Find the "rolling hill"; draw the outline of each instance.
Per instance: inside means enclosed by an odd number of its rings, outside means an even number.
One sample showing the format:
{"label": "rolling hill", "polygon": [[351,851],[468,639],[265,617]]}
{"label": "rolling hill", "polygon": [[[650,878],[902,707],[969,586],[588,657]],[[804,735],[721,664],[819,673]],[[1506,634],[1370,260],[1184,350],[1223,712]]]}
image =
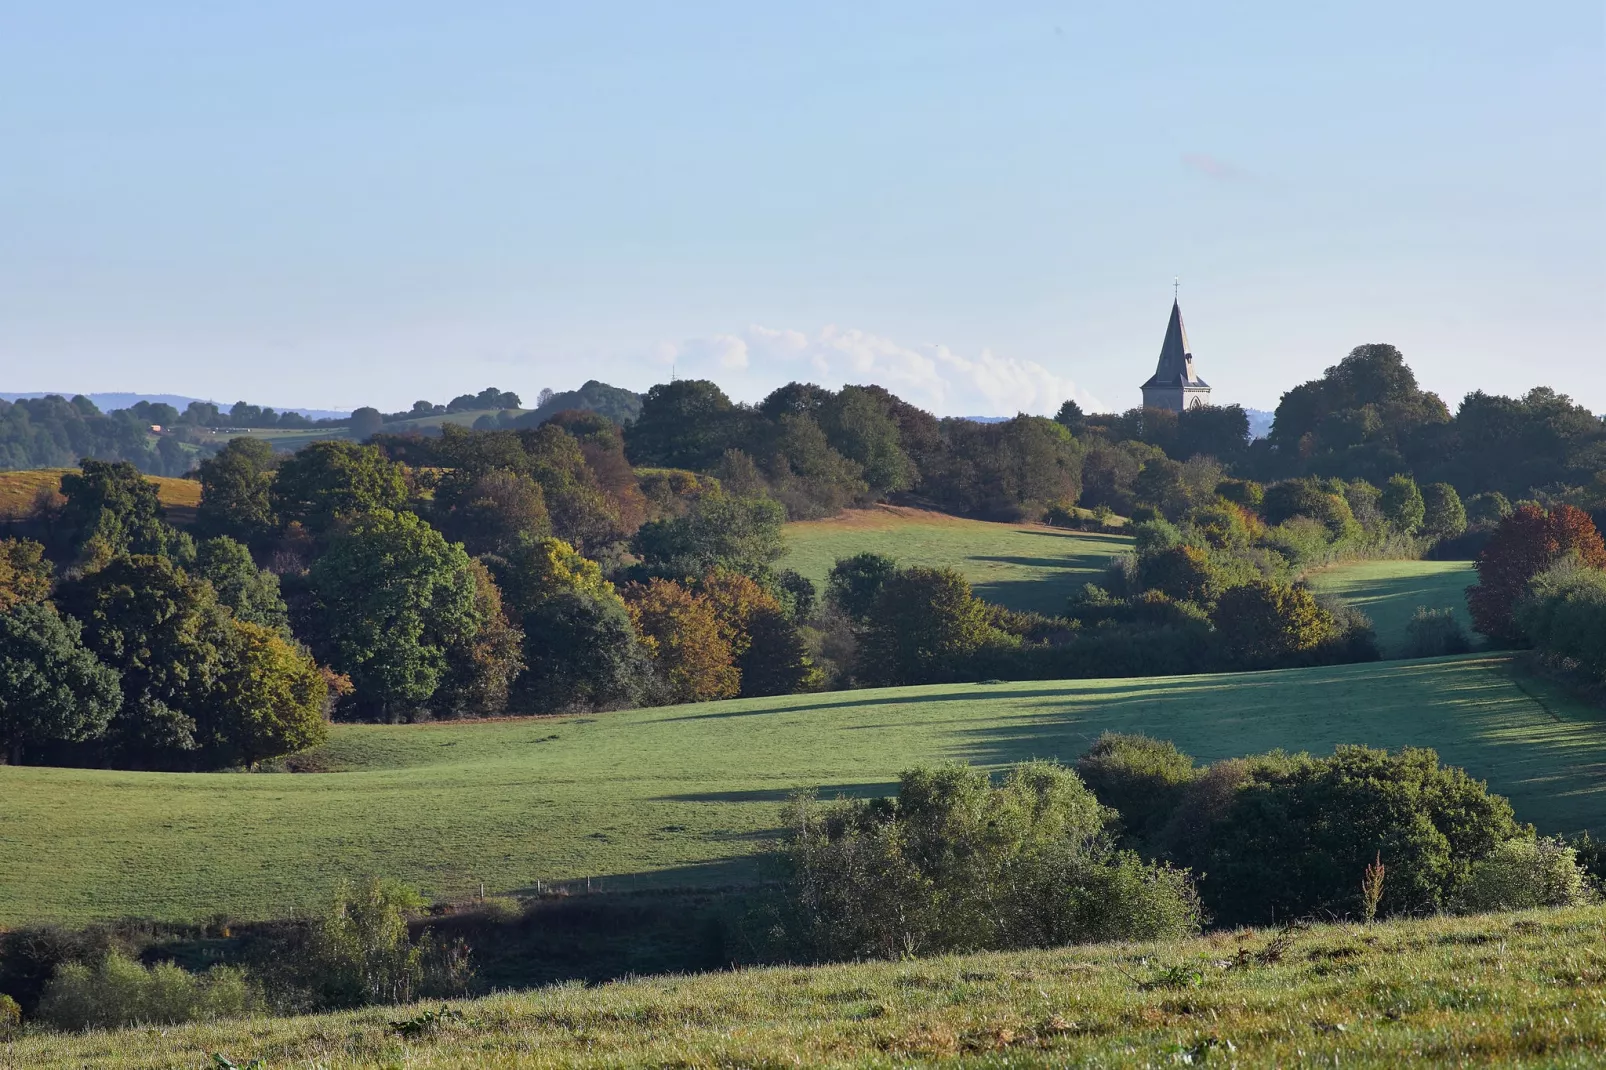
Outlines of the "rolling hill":
{"label": "rolling hill", "polygon": [[[59,488],[62,474],[76,469],[0,470],[0,522],[19,519],[28,513],[41,490]],[[195,480],[169,477],[147,476],[147,480],[157,485],[159,499],[173,522],[185,526],[192,521],[201,496],[201,484]]]}
{"label": "rolling hill", "polygon": [[752,857],[778,826],[781,802],[796,788],[817,787],[829,794],[882,792],[909,765],[956,759],[994,766],[1036,756],[1074,760],[1103,729],[1148,732],[1206,760],[1282,747],[1324,754],[1340,743],[1430,746],[1513,800],[1519,817],[1548,832],[1606,831],[1606,724],[1598,713],[1514,672],[1506,657],[1476,657],[1183,678],[951,685],[734,701],[561,718],[411,726],[337,726],[329,744],[296,760],[303,774],[175,774],[0,766],[0,924],[48,918],[70,921],[129,916],[186,921],[222,912],[241,917],[282,916],[315,898],[340,875],[367,872],[405,879],[436,895],[527,890],[542,882],[599,879],[609,888],[726,884],[752,875]]}

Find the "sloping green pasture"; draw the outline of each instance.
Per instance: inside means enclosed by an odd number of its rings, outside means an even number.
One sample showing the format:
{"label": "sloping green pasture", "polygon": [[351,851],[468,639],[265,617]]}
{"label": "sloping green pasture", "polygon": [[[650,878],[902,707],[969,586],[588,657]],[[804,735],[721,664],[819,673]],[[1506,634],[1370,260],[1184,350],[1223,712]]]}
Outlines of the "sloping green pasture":
{"label": "sloping green pasture", "polygon": [[1077,532],[1044,526],[993,523],[898,507],[882,506],[864,510],[849,510],[831,519],[786,524],[784,531],[789,552],[779,565],[799,571],[822,589],[836,560],[869,551],[890,556],[906,566],[953,567],[967,578],[981,598],[1010,608],[1056,614],[1063,611],[1068,598],[1088,582],[1099,582],[1110,558],[1129,551],[1132,541],[1124,536]]}
{"label": "sloping green pasture", "polygon": [[1465,598],[1465,589],[1477,582],[1477,573],[1471,561],[1435,561],[1385,560],[1348,562],[1315,571],[1307,576],[1315,590],[1335,595],[1364,612],[1372,619],[1384,657],[1402,656],[1406,644],[1408,623],[1418,607],[1433,609],[1451,608],[1474,642],[1480,638],[1473,632]]}
{"label": "sloping green pasture", "polygon": [[935,686],[745,700],[555,719],[410,726],[338,726],[329,745],[298,760],[323,772],[256,774],[171,774],[0,766],[0,923],[135,916],[183,921],[222,912],[242,917],[281,916],[315,898],[341,874],[366,872],[405,879],[438,896],[533,889],[536,883],[600,878],[610,888],[729,883],[752,874],[752,856],[779,825],[782,800],[799,787],[820,787],[826,794],[883,792],[911,764],[957,759],[993,766],[1034,757],[1074,760],[1102,730],[1138,731],[1173,740],[1202,761],[1282,747],[1324,753],[1341,743],[1430,746],[1512,798],[1519,816],[1546,831],[1606,830],[1606,724],[1593,712],[1512,673],[1503,657],[1467,658],[1202,677]]}

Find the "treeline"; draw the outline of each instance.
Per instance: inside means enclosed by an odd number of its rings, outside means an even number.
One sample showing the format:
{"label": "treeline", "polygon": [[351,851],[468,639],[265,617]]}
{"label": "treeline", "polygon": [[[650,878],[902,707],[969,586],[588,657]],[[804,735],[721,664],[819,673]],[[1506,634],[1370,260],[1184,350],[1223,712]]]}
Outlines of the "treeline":
{"label": "treeline", "polygon": [[53,395],[42,398],[0,402],[0,469],[64,468],[76,465],[81,457],[127,461],[152,475],[181,475],[193,468],[197,459],[196,447],[186,445],[180,436],[160,437],[151,433],[151,426],[168,413],[178,416],[171,406],[144,403],[103,414],[93,402],[81,395],[69,400]]}

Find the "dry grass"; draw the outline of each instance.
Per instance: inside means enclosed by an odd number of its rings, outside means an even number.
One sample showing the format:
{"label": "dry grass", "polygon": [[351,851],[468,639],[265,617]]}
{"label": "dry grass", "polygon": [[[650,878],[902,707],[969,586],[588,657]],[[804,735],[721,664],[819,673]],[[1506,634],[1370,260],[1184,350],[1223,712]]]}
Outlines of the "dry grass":
{"label": "dry grass", "polygon": [[429,1070],[462,1068],[896,1066],[939,1061],[961,1066],[1153,1067],[1186,1065],[1395,1067],[1409,1065],[1600,1067],[1606,1051],[1606,908],[1313,927],[1282,941],[1271,932],[1225,933],[1169,944],[1119,945],[811,968],[778,968],[633,980],[590,988],[567,985],[458,1003],[462,1016],[407,1039],[390,1024],[427,1008],[377,1008],[345,1014],[239,1021],[72,1036],[41,1034],[25,1037],[0,1056],[0,1067],[201,1070],[218,1051],[242,1065],[254,1058],[271,1070],[389,1067]]}
{"label": "dry grass", "polygon": [[[74,469],[0,470],[0,521],[23,519],[29,512],[43,489],[59,489],[61,477]],[[199,481],[181,478],[146,476],[148,480],[157,486],[159,499],[173,523],[182,526],[192,523],[202,494]]]}

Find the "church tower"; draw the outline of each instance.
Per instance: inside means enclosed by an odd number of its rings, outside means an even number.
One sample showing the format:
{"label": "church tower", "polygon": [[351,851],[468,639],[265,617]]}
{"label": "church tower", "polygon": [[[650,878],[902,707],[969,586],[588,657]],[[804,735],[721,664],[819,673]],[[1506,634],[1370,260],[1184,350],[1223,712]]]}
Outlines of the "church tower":
{"label": "church tower", "polygon": [[1179,413],[1188,408],[1201,407],[1210,403],[1211,387],[1197,376],[1182,319],[1178,302],[1175,298],[1155,374],[1141,388],[1144,407],[1168,409]]}

